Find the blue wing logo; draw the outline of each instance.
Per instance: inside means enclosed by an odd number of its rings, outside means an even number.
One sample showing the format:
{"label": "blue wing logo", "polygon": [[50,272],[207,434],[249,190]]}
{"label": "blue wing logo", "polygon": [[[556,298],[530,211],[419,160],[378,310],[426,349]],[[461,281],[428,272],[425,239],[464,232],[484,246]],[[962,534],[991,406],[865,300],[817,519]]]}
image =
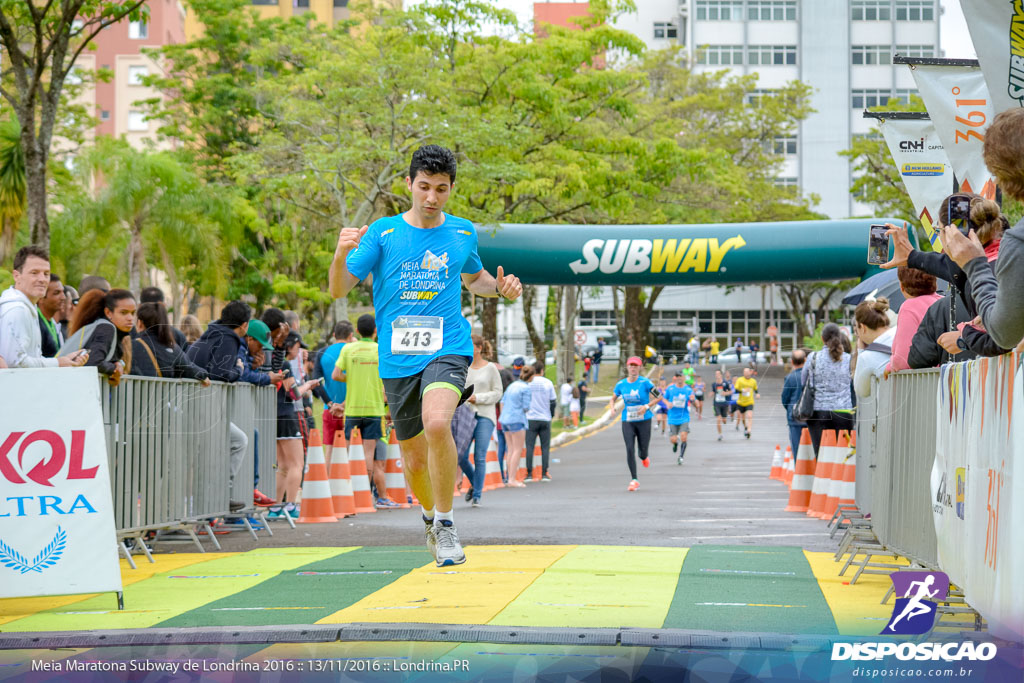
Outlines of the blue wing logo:
{"label": "blue wing logo", "polygon": [[66,532],[59,526],[55,535],[48,545],[35,556],[30,564],[23,555],[0,539],[0,564],[22,574],[32,571],[39,573],[55,565],[61,558],[65,552],[67,541]]}

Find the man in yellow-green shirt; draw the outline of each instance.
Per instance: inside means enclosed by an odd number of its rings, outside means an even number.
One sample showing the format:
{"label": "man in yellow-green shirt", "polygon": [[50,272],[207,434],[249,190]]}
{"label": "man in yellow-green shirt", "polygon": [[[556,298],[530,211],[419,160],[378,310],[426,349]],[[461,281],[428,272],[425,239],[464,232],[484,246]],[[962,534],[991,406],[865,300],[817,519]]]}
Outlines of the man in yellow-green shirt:
{"label": "man in yellow-green shirt", "polygon": [[343,405],[345,439],[350,440],[353,429],[359,428],[367,470],[377,490],[377,507],[400,507],[399,503],[389,500],[386,495],[385,476],[386,449],[379,449],[382,456],[378,459],[377,441],[383,438],[383,418],[385,414],[384,391],[379,371],[378,345],[374,339],[376,332],[375,317],[370,314],[365,314],[357,320],[358,341],[348,343],[341,350],[332,375],[333,379],[347,384],[346,397]]}
{"label": "man in yellow-green shirt", "polygon": [[735,381],[734,386],[739,395],[737,402],[737,407],[744,425],[745,438],[749,439],[751,435],[755,398],[760,398],[757,380],[752,377],[753,371],[750,367],[743,369],[743,376]]}

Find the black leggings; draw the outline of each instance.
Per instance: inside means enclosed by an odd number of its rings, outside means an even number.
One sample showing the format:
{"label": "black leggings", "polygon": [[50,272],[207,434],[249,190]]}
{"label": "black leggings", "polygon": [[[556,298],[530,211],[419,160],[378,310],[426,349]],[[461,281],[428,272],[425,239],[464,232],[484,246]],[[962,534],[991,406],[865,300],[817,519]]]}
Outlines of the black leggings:
{"label": "black leggings", "polygon": [[525,438],[527,477],[533,477],[533,467],[534,447],[538,436],[540,441],[542,460],[542,476],[548,474],[551,433],[551,422],[543,420],[528,420]]}
{"label": "black leggings", "polygon": [[843,412],[815,410],[806,423],[810,436],[815,457],[817,460],[823,430],[846,430],[851,431],[856,428],[855,416],[851,413]]}
{"label": "black leggings", "polygon": [[648,457],[648,450],[651,434],[652,419],[632,422],[626,421],[622,422],[622,431],[626,446],[627,462],[632,479],[636,479],[637,475],[635,455],[634,438],[639,446],[640,459],[645,461]]}

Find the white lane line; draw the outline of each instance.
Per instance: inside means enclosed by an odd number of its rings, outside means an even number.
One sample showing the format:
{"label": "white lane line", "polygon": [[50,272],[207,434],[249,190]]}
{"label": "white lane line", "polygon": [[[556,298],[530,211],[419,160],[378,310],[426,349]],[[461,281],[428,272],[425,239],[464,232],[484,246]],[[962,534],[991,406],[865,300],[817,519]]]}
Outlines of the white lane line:
{"label": "white lane line", "polygon": [[670,537],[671,540],[692,540],[715,539],[726,538],[733,539],[756,538],[802,537],[813,536],[824,536],[828,532],[824,530],[816,533],[797,533],[775,534],[766,534],[752,535],[746,534],[695,536],[681,537]]}

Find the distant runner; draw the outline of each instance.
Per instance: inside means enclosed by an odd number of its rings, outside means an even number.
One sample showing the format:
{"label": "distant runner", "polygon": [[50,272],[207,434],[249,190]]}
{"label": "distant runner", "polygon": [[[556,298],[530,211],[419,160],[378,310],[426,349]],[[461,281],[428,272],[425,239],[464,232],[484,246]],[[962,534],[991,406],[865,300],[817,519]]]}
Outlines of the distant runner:
{"label": "distant runner", "polygon": [[669,405],[668,417],[669,435],[672,446],[673,453],[678,452],[677,464],[681,465],[687,446],[690,418],[689,407],[692,400],[693,390],[685,384],[685,379],[681,373],[677,372],[674,377],[674,383],[665,390],[664,399]]}
{"label": "distant runner", "polygon": [[660,397],[660,392],[648,378],[639,376],[643,361],[634,355],[627,360],[627,377],[616,384],[613,391],[613,397],[609,404],[609,412],[617,411],[615,398],[622,396],[624,404],[622,408],[622,431],[626,447],[627,463],[630,473],[631,479],[627,491],[636,491],[639,487],[636,468],[635,449],[639,446],[640,458],[645,468],[649,466],[648,451],[651,435],[652,409]]}
{"label": "distant runner", "polygon": [[744,424],[744,434],[747,439],[751,438],[755,398],[760,398],[757,380],[752,377],[753,373],[752,369],[748,367],[743,369],[743,377],[736,380],[735,385],[736,390],[739,394],[737,401],[737,408],[740,418]]}
{"label": "distant runner", "polygon": [[729,401],[733,389],[731,383],[724,379],[722,371],[716,369],[715,374],[715,380],[712,385],[713,403],[714,414],[716,417],[716,425],[718,433],[718,441],[723,440],[722,429],[726,422],[729,415]]}
{"label": "distant runner", "polygon": [[379,367],[401,451],[406,479],[421,504],[427,544],[439,567],[466,562],[453,519],[452,501],[457,468],[457,455],[451,431],[452,414],[473,391],[464,385],[473,351],[470,326],[462,314],[461,285],[477,296],[515,300],[523,292],[519,280],[498,267],[496,277],[484,270],[478,254],[476,227],[469,221],[443,212],[456,178],[456,158],[450,150],[431,144],[414,152],[406,182],[412,198],[412,208],[403,214],[379,219],[370,226],[341,229],[329,276],[329,290],[333,298],[345,297],[358,283],[372,275],[373,297],[379,330]]}

